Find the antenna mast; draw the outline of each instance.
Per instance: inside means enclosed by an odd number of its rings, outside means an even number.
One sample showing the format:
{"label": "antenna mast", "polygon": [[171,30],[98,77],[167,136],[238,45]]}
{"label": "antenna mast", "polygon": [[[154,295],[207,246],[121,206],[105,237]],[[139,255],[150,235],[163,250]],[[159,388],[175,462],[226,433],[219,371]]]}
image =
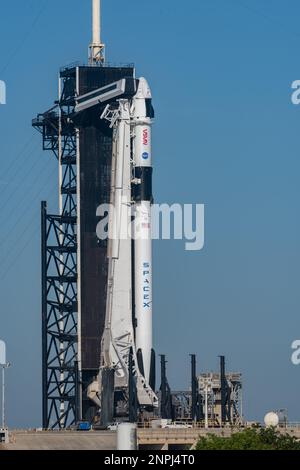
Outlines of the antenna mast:
{"label": "antenna mast", "polygon": [[92,16],[92,42],[89,47],[89,65],[100,65],[104,63],[105,59],[104,53],[105,45],[101,43],[101,0],[92,0],[92,11],[93,9]]}

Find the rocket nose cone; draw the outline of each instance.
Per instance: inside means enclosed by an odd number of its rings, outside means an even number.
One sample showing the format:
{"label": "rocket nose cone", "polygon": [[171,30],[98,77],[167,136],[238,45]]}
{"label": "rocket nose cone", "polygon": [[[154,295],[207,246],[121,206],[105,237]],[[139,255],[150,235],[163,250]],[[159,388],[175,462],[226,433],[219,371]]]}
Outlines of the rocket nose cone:
{"label": "rocket nose cone", "polygon": [[137,93],[137,97],[139,98],[148,99],[152,99],[151,90],[147,81],[144,77],[140,77],[142,78],[139,78],[139,84]]}

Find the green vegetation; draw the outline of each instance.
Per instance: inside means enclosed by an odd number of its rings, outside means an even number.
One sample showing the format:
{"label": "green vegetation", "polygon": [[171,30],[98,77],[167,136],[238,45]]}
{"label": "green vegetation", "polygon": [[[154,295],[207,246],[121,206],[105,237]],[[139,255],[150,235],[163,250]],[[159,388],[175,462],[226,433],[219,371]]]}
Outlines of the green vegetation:
{"label": "green vegetation", "polygon": [[217,436],[213,434],[210,434],[205,437],[201,437],[196,447],[197,450],[300,450],[300,442],[293,436],[286,434],[281,434],[273,428],[256,428],[252,427],[252,428],[245,429],[239,432],[235,432],[229,437]]}

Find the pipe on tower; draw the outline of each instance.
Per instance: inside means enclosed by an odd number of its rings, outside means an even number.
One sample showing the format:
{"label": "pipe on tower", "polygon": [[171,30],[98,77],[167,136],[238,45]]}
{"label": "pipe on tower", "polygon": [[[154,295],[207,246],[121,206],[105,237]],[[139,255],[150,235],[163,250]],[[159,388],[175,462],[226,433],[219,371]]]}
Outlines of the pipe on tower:
{"label": "pipe on tower", "polygon": [[99,0],[93,0],[92,25],[93,23],[93,40],[92,40],[94,45],[101,45],[101,24],[100,20],[101,10],[101,1]]}
{"label": "pipe on tower", "polygon": [[95,65],[104,63],[104,51],[105,45],[101,41],[101,0],[92,0],[92,42],[89,47],[89,61],[90,65]]}

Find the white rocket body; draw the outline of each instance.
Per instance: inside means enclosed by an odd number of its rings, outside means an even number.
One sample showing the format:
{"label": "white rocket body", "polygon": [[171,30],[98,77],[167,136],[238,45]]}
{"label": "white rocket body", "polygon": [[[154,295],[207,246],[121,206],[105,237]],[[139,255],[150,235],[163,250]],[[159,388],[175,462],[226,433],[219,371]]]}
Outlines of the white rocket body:
{"label": "white rocket body", "polygon": [[[128,386],[129,376],[129,355],[131,350],[134,363],[137,392],[139,404],[143,406],[157,406],[157,398],[154,391],[154,358],[151,365],[152,347],[152,265],[150,212],[152,195],[151,190],[151,177],[149,187],[149,176],[145,179],[144,171],[149,172],[151,160],[151,119],[146,116],[147,112],[145,98],[139,98],[139,91],[131,101],[124,99],[119,100],[119,107],[117,119],[114,123],[114,131],[111,189],[111,203],[114,208],[114,215],[110,214],[109,225],[109,233],[108,256],[109,260],[105,327],[102,339],[101,368],[114,368],[114,386],[121,390]],[[133,227],[134,244],[129,236],[128,229],[131,225],[131,206],[136,217]],[[132,177],[140,174],[141,178]],[[134,255],[135,264],[131,263]],[[131,136],[135,136],[133,143]],[[100,383],[102,378],[100,373]]]}
{"label": "white rocket body", "polygon": [[[110,201],[115,210],[110,209],[108,227],[109,238],[108,245],[108,273],[105,324],[101,342],[101,354],[98,378],[88,385],[87,396],[98,405],[102,414],[113,414],[111,406],[109,412],[104,407],[108,408],[107,403],[113,404],[112,396],[115,390],[131,390],[133,394],[137,393],[137,400],[140,406],[148,408],[158,407],[158,399],[155,393],[155,356],[152,346],[152,240],[151,219],[152,185],[151,127],[154,114],[151,101],[151,91],[145,78],[126,77],[116,82],[104,86],[76,98],[75,114],[80,122],[81,113],[100,105],[102,113],[100,118],[109,121],[113,137],[113,146]],[[89,50],[89,65],[103,65],[105,60],[104,53],[105,46],[101,41],[101,0],[92,0],[93,10],[93,35]],[[136,218],[132,226],[132,212]],[[128,237],[128,225],[132,238]],[[123,233],[127,233],[127,237],[123,238]]]}
{"label": "white rocket body", "polygon": [[[92,383],[88,391],[88,396],[101,407],[101,400],[96,400],[100,395],[111,396],[113,386],[117,390],[129,388],[130,378],[134,377],[139,405],[146,407],[158,407],[158,401],[155,391],[155,356],[152,345],[152,234],[151,219],[152,185],[151,126],[154,115],[151,99],[151,91],[145,78],[137,79],[124,79],[124,87],[120,87],[118,81],[111,85],[109,91],[107,87],[100,88],[92,103],[90,93],[78,98],[77,108],[78,112],[103,101],[116,102],[116,96],[124,96],[119,100],[119,108],[112,107],[108,104],[101,115],[101,119],[107,119],[113,129],[113,145],[111,187],[111,195],[110,199],[114,212],[109,215],[108,272],[105,326],[102,338],[101,351],[101,360],[98,383]],[[107,370],[114,370],[114,386],[106,384]],[[128,227],[131,227],[133,240],[128,236]],[[129,357],[135,366],[129,366]],[[133,225],[131,221],[132,213],[134,217]]]}
{"label": "white rocket body", "polygon": [[136,179],[135,208],[134,239],[134,282],[135,304],[134,308],[136,322],[135,333],[136,348],[139,365],[142,373],[147,381],[151,382],[152,334],[152,248],[151,225],[152,183],[151,127],[152,123],[147,102],[151,104],[151,92],[147,82],[144,78],[140,78],[137,92],[133,100],[133,108],[134,138],[133,151],[134,171]]}
{"label": "white rocket body", "polygon": [[135,261],[135,294],[136,342],[136,350],[142,352],[143,366],[143,374],[148,381],[150,374],[152,343],[152,258],[151,233],[151,207],[149,201],[143,201],[136,206],[135,231],[135,253],[134,257]]}

